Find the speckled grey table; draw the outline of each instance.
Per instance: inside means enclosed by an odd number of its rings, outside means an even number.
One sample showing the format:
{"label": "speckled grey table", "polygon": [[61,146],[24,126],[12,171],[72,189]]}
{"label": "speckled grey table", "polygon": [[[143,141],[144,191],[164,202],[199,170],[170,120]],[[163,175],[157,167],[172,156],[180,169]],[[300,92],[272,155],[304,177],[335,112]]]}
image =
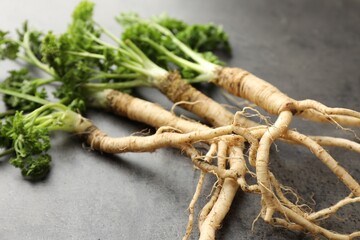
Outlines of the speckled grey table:
{"label": "speckled grey table", "polygon": [[[89,151],[74,136],[58,133],[53,136],[53,168],[48,178],[41,183],[31,183],[22,179],[18,170],[9,165],[4,158],[0,161],[0,239],[20,239],[25,240],[56,239],[180,239],[184,233],[187,220],[187,206],[193,194],[199,172],[194,170],[189,159],[172,149],[163,149],[150,154],[126,154],[111,156]],[[122,31],[112,18],[121,11],[131,10],[147,16],[165,12],[190,22],[214,22],[222,25],[229,32],[234,54],[227,64],[234,66],[240,66],[266,79],[296,99],[313,98],[331,106],[342,106],[359,110],[360,70],[360,2],[356,0],[279,0],[269,1],[253,0],[193,1],[189,0],[173,1],[155,0],[151,1],[129,0],[119,1],[97,0],[96,15],[97,20],[114,32]],[[309,202],[314,198],[317,210],[336,201],[347,194],[342,184],[304,148],[278,143],[277,149],[273,148],[271,154],[271,168],[283,183],[294,188]],[[14,30],[27,18],[33,26],[44,30],[51,29],[62,31],[66,28],[72,10],[78,1],[17,0],[0,2],[0,29]],[[311,239],[307,235],[276,229],[258,220],[251,231],[251,225],[259,212],[260,197],[239,192],[218,235],[218,239]],[[88,115],[100,128],[114,136],[126,136],[147,126],[104,113],[90,111]],[[360,204],[342,210],[338,219],[325,221],[323,225],[342,232],[360,229]],[[329,147],[329,151],[360,181],[360,158],[358,154],[347,152]],[[334,127],[300,121],[295,121],[292,126],[305,133],[346,136]],[[172,105],[155,90],[146,91],[142,89],[137,92],[139,96],[158,102],[168,108]],[[211,86],[199,86],[208,94],[223,103],[227,103],[221,91]],[[214,179],[208,178],[199,206],[204,204]],[[0,79],[4,78],[7,72],[13,65],[7,62],[0,62]],[[197,229],[195,229],[192,239],[197,239]]]}

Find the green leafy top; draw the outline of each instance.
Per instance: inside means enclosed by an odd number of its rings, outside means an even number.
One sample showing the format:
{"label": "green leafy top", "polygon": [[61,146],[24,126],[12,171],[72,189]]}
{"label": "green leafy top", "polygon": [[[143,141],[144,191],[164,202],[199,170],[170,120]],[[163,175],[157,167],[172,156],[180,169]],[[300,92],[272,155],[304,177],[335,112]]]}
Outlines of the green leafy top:
{"label": "green leafy top", "polygon": [[[47,152],[50,148],[50,133],[57,130],[71,132],[84,132],[91,126],[91,122],[82,120],[80,115],[72,111],[65,105],[58,103],[51,103],[38,97],[32,96],[14,91],[0,88],[1,93],[14,96],[38,103],[44,105],[25,115],[22,111],[17,111],[13,116],[9,116],[0,122],[0,147],[7,148],[6,154],[14,152],[15,156],[10,159],[10,163],[21,169],[23,176],[32,180],[42,178],[49,172],[51,157]],[[6,155],[1,153],[0,156]]]}
{"label": "green leafy top", "polygon": [[44,36],[42,32],[32,29],[30,29],[27,22],[24,22],[22,28],[17,30],[18,38],[14,39],[9,36],[8,32],[0,31],[0,59],[8,59],[13,60],[20,59],[41,69],[51,75],[55,75],[52,69],[51,69],[43,63],[41,61],[42,58],[41,47]]}
{"label": "green leafy top", "polygon": [[10,163],[21,170],[22,175],[32,180],[36,180],[44,177],[49,172],[51,157],[46,153],[50,146],[50,140],[48,130],[47,128],[41,128],[29,126],[29,120],[24,116],[22,112],[16,112],[15,116],[6,118],[6,122],[2,127],[2,131],[6,134],[8,141],[12,143],[13,148],[15,152],[15,157],[10,158]]}
{"label": "green leafy top", "polygon": [[[62,84],[55,92],[55,96],[59,98],[62,102],[79,111],[84,111],[85,105],[84,99],[87,98],[87,94],[86,87],[97,88],[103,89],[107,83],[111,83],[111,81],[124,76],[128,77],[132,77],[125,68],[118,67],[117,62],[119,61],[116,46],[112,46],[104,42],[100,38],[101,34],[104,30],[93,20],[93,12],[94,4],[87,1],[81,1],[72,13],[72,21],[68,27],[66,32],[57,37],[50,31],[44,38],[41,49],[43,57],[43,62],[49,64],[56,73]],[[96,82],[104,82],[104,84],[96,84]]]}
{"label": "green leafy top", "polygon": [[173,18],[163,13],[162,15],[152,18],[153,21],[166,28],[172,32],[178,39],[196,51],[202,52],[213,51],[223,51],[227,54],[231,54],[231,48],[229,42],[229,38],[227,34],[222,27],[211,23],[203,24],[192,24],[190,25],[178,19]]}
{"label": "green leafy top", "polygon": [[176,47],[172,43],[170,39],[160,33],[156,29],[150,28],[147,24],[137,23],[139,24],[134,24],[130,27],[126,28],[121,37],[123,41],[131,40],[139,49],[141,49],[147,57],[158,65],[164,68],[168,68],[168,59],[165,57],[160,55],[156,49],[151,46],[148,42],[144,41],[144,39],[150,39],[157,43],[161,43],[166,46],[167,49],[171,49],[172,51],[176,51]]}
{"label": "green leafy top", "polygon": [[[173,37],[179,41],[186,45],[200,56],[206,61],[210,62],[217,65],[223,65],[219,58],[211,52],[220,50],[230,54],[231,50],[227,35],[221,27],[211,24],[203,24],[189,25],[179,20],[163,15],[155,17],[148,21],[140,18],[137,14],[131,13],[124,14],[124,13],[117,17],[118,22],[126,28],[122,35],[122,40],[130,39],[153,61],[160,66],[169,69],[173,68],[173,64],[169,64],[169,62],[174,63],[172,59],[169,59],[167,55],[155,48],[154,49],[154,44],[150,44],[148,40],[161,46],[171,52],[175,55],[186,60],[190,61],[191,57],[186,54],[173,40]],[[183,77],[188,79],[195,78],[198,74],[197,72],[183,65],[177,65]],[[156,25],[161,27],[172,34],[172,37],[160,31]]]}
{"label": "green leafy top", "polygon": [[[52,80],[47,81],[42,79],[35,79],[30,77],[28,69],[22,68],[24,69],[9,71],[10,76],[5,79],[0,85],[1,88],[6,89],[13,90],[21,93],[35,96],[39,98],[45,99],[47,96],[45,89],[43,88],[39,91],[38,86],[44,83],[44,81],[48,82]],[[4,95],[3,99],[6,104],[8,108],[13,109],[22,110],[20,111],[28,112],[40,107],[40,104],[21,98],[14,96],[8,95]]]}
{"label": "green leafy top", "polygon": [[41,49],[43,57],[42,61],[48,64],[55,71],[56,75],[54,76],[61,84],[53,94],[63,103],[70,106],[73,109],[77,111],[85,111],[85,105],[83,100],[83,93],[78,90],[81,84],[86,82],[91,75],[93,63],[89,61],[85,62],[85,60],[67,53],[68,49],[71,49],[70,42],[66,35],[57,38],[53,33],[49,32],[45,37],[42,44]]}
{"label": "green leafy top", "polygon": [[[170,67],[175,65],[180,72],[183,78],[187,79],[191,82],[196,82],[207,81],[214,76],[214,71],[223,63],[211,52],[200,53],[194,49],[190,45],[200,48],[214,48],[218,46],[224,47],[230,50],[227,36],[220,27],[211,27],[212,25],[187,26],[183,31],[174,32],[164,26],[170,25],[172,21],[164,25],[158,24],[169,19],[165,16],[161,22],[156,19],[147,20],[141,19],[137,14],[121,14],[116,20],[126,28],[122,38],[128,38],[135,42],[147,56],[155,49],[157,53],[152,61],[164,67],[164,62]],[[195,29],[199,31],[193,39],[191,35],[196,33]],[[176,36],[183,36],[182,41]],[[208,33],[212,36],[207,37]],[[203,36],[198,38],[199,34]],[[152,37],[156,34],[156,38]],[[209,41],[205,40],[209,37]]]}
{"label": "green leafy top", "polygon": [[8,38],[8,32],[5,32],[0,30],[0,58],[1,60],[8,59],[13,60],[17,58],[17,56],[19,49],[19,44],[15,41],[10,38]]}
{"label": "green leafy top", "polygon": [[84,0],[80,2],[74,10],[72,14],[73,21],[74,20],[78,20],[87,21],[92,18],[95,4],[94,3],[89,1]]}
{"label": "green leafy top", "polygon": [[17,29],[18,38],[19,40],[18,41],[23,45],[25,45],[22,47],[28,48],[36,58],[38,60],[42,59],[41,50],[40,51],[42,40],[44,36],[42,32],[32,29],[31,30],[27,21],[25,21],[21,29]]}

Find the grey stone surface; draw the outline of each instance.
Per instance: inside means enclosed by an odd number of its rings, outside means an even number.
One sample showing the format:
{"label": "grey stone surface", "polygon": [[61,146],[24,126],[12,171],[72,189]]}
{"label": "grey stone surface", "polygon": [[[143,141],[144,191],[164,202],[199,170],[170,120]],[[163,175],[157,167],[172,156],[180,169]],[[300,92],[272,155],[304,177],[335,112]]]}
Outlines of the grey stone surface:
{"label": "grey stone surface", "polygon": [[[195,188],[199,172],[194,170],[190,160],[174,149],[163,149],[152,153],[109,155],[88,151],[75,136],[58,133],[53,135],[53,165],[49,178],[39,183],[31,183],[23,180],[18,170],[9,165],[5,159],[0,160],[0,239],[36,240],[41,239],[91,239],[95,240],[130,239],[179,239],[184,235],[187,219],[187,207]],[[222,24],[229,33],[233,49],[233,57],[227,60],[229,65],[242,67],[265,79],[296,99],[312,98],[331,106],[342,106],[360,111],[360,26],[360,2],[355,0],[300,0],[281,0],[267,1],[255,0],[193,1],[189,0],[173,1],[155,0],[151,1],[129,0],[117,1],[97,0],[96,19],[115,33],[122,31],[112,18],[122,11],[134,11],[146,17],[164,12],[189,22],[211,22]],[[283,183],[294,188],[310,203],[312,198],[316,201],[315,209],[319,209],[337,201],[348,193],[344,186],[311,154],[303,148],[280,143],[271,150],[271,168]],[[34,26],[43,30],[53,29],[57,32],[63,31],[70,20],[70,13],[78,1],[18,0],[0,2],[0,28],[13,31],[26,19]],[[226,219],[218,234],[218,239],[311,239],[311,236],[270,227],[258,219],[252,232],[251,225],[259,212],[260,197],[239,192]],[[100,128],[114,136],[126,136],[147,126],[104,113],[90,111],[88,115]],[[345,233],[360,228],[360,204],[346,208],[340,212],[337,219],[333,218],[324,222],[324,226]],[[353,135],[344,133],[333,127],[296,120],[292,126],[303,133],[342,136],[354,139]],[[359,155],[330,147],[329,151],[360,182]],[[168,108],[172,105],[156,91],[140,89],[138,95],[157,102]],[[198,86],[220,102],[227,103],[221,91],[211,86]],[[208,177],[205,189],[199,202],[197,210],[205,203],[214,179]],[[4,79],[7,70],[17,65],[7,62],[0,62],[0,79]],[[196,227],[191,239],[198,239]]]}

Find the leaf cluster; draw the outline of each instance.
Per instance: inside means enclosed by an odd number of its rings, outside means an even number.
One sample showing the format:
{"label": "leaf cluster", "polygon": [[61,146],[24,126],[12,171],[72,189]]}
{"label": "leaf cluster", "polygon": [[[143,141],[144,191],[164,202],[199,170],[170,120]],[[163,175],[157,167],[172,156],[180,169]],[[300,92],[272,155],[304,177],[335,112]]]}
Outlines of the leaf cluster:
{"label": "leaf cluster", "polygon": [[[22,175],[31,179],[38,179],[44,177],[50,169],[51,156],[46,153],[50,146],[50,137],[47,128],[40,128],[30,124],[28,119],[24,116],[22,112],[17,111],[15,115],[5,119],[5,123],[1,127],[1,135],[6,139],[3,144],[7,147],[11,144],[14,148],[15,152],[15,156],[10,159],[10,163],[21,170]],[[29,121],[34,121],[34,118]]]}
{"label": "leaf cluster", "polygon": [[[22,69],[9,71],[9,75],[0,85],[1,88],[15,91],[21,93],[31,95],[42,99],[46,99],[47,95],[45,88],[38,89],[37,81],[29,76],[29,70],[25,68]],[[5,94],[3,97],[3,101],[4,101],[8,108],[13,109],[22,110],[20,111],[28,112],[33,110],[41,106],[41,105],[35,102],[26,100],[26,99],[15,96]]]}
{"label": "leaf cluster", "polygon": [[79,111],[83,111],[85,107],[84,103],[82,100],[82,93],[78,90],[80,85],[88,80],[89,74],[89,70],[92,71],[91,64],[90,62],[84,62],[85,60],[67,53],[67,52],[72,50],[71,42],[67,35],[63,35],[59,37],[55,36],[51,31],[45,36],[41,47],[42,57],[42,61],[46,63],[55,71],[57,80],[61,82],[61,84],[54,93],[55,97],[59,98],[65,104],[69,105]]}
{"label": "leaf cluster", "polygon": [[[160,52],[151,42],[159,45],[177,56],[186,60],[192,60],[178,47],[173,38],[161,32],[151,22],[155,23],[169,30],[179,40],[190,46],[194,51],[198,51],[204,59],[219,65],[220,60],[209,51],[219,50],[230,51],[228,39],[222,28],[211,24],[199,25],[190,25],[180,20],[166,16],[161,16],[145,22],[135,14],[126,14],[119,18],[124,24],[126,28],[122,35],[123,42],[118,41],[119,46],[109,44],[101,40],[101,33],[109,33],[93,20],[93,14],[94,4],[88,1],[81,1],[72,13],[72,20],[65,33],[58,36],[51,32],[45,33],[29,29],[27,21],[18,32],[18,40],[11,40],[6,32],[0,32],[0,57],[12,59],[18,58],[20,46],[24,52],[22,59],[38,67],[51,75],[54,80],[61,83],[54,94],[60,101],[71,109],[78,111],[83,111],[85,107],[85,99],[88,93],[82,86],[91,83],[115,81],[116,74],[136,77],[153,69],[154,75],[161,74],[165,71],[149,61],[145,61],[147,57],[161,67],[167,69],[177,68],[185,78],[194,78],[199,73],[187,66],[176,66],[167,55]],[[46,152],[50,148],[49,129],[46,124],[55,121],[50,115],[44,118],[45,124],[35,115],[31,118],[23,113],[40,107],[40,103],[30,102],[21,97],[5,95],[4,100],[9,107],[23,110],[8,118],[0,124],[1,146],[8,148],[13,147],[16,156],[10,160],[13,165],[21,169],[24,176],[36,177],[46,173],[49,169],[51,158]],[[45,99],[47,94],[44,89],[38,90],[42,83],[30,77],[28,70],[22,69],[18,71],[10,71],[10,76],[1,84],[2,88],[15,91],[19,93]],[[127,67],[119,61],[128,58]],[[127,39],[134,43],[132,47],[126,44]],[[137,48],[143,51],[145,55],[141,54]],[[139,63],[144,60],[147,64]]]}
{"label": "leaf cluster", "polygon": [[[24,43],[25,39],[28,40],[28,46],[25,46],[29,48],[29,49],[38,60],[42,59],[41,49],[41,45],[44,35],[42,32],[36,30],[30,29],[29,25],[27,21],[26,20],[23,24],[22,28],[17,30],[18,38],[20,43]],[[28,39],[24,38],[27,34]]]}
{"label": "leaf cluster", "polygon": [[119,61],[116,52],[107,46],[105,46],[99,42],[101,31],[96,25],[92,18],[94,5],[93,3],[86,1],[82,1],[75,9],[72,15],[72,21],[68,27],[67,31],[59,36],[55,36],[51,31],[46,35],[42,43],[41,50],[43,56],[42,61],[48,64],[55,72],[59,80],[63,84],[55,91],[55,96],[72,109],[78,111],[85,111],[85,100],[87,92],[83,90],[82,86],[90,81],[94,79],[101,81],[105,78],[113,73],[118,73],[125,70],[112,67]]}
{"label": "leaf cluster", "polygon": [[[230,55],[231,51],[228,35],[225,32],[222,27],[211,24],[200,24],[190,25],[180,20],[164,15],[155,17],[150,21],[142,20],[136,13],[122,13],[117,18],[117,20],[125,29],[122,35],[123,40],[129,39],[133,42],[154,62],[160,66],[167,69],[171,69],[175,66],[168,57],[154,48],[152,45],[147,42],[148,39],[157,44],[164,47],[179,57],[187,60],[191,60],[172,40],[170,37],[163,34],[155,27],[150,23],[154,22],[167,29],[179,40],[187,45],[196,52],[202,56],[205,60],[218,65],[223,65],[223,63],[212,51],[222,51]],[[188,79],[196,77],[197,73],[185,66],[178,65],[176,66],[183,77]]]}
{"label": "leaf cluster", "polygon": [[155,22],[171,31],[178,39],[187,45],[194,50],[202,53],[209,51],[222,51],[227,54],[231,54],[231,48],[229,42],[229,38],[227,34],[222,27],[211,23],[203,24],[188,24],[178,19],[173,18],[166,15],[162,15],[152,18]]}
{"label": "leaf cluster", "polygon": [[12,39],[8,37],[9,32],[1,31],[0,29],[0,58],[1,60],[8,59],[13,60],[17,58],[17,56],[19,49],[19,44],[15,41]]}

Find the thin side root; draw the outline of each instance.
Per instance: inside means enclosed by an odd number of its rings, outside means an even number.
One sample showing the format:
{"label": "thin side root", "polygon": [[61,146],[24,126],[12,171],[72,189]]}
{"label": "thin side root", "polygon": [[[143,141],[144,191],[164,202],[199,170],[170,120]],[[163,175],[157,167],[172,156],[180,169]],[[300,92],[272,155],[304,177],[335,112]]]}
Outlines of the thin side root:
{"label": "thin side root", "polygon": [[[189,212],[189,217],[185,235],[184,234],[183,240],[187,240],[190,236],[193,228],[194,216],[194,211],[195,205],[200,195],[203,185],[206,174],[206,172],[202,171],[201,171],[198,183],[193,197],[190,203],[188,208]],[[208,152],[205,157],[205,161],[211,163],[211,161],[216,152],[217,148],[217,144],[212,144]]]}
{"label": "thin side root", "polygon": [[334,214],[341,208],[349,204],[354,203],[360,203],[360,197],[356,197],[354,198],[350,197],[346,197],[338,202],[332,206],[321,210],[310,214],[306,217],[307,219],[312,221],[316,220],[323,219],[327,218]]}
{"label": "thin side root", "polygon": [[337,177],[346,185],[355,196],[360,196],[360,185],[344,168],[339,165],[337,161],[318,144],[313,140],[306,136],[297,132],[289,131],[287,134],[288,137],[295,141],[299,142],[310,149]]}

